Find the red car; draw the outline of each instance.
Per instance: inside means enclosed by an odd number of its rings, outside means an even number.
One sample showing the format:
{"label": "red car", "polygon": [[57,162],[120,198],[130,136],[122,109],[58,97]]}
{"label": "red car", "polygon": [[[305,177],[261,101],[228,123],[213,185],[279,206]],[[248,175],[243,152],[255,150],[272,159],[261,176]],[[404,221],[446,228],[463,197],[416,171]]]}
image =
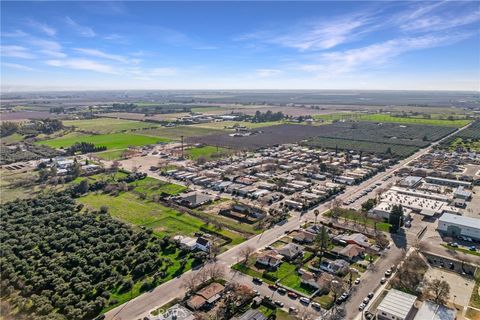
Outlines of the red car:
{"label": "red car", "polygon": [[273,290],[271,291],[276,291],[278,287],[274,285],[269,285],[269,289]]}
{"label": "red car", "polygon": [[288,296],[293,299],[296,299],[298,296],[296,293],[292,292],[288,292]]}

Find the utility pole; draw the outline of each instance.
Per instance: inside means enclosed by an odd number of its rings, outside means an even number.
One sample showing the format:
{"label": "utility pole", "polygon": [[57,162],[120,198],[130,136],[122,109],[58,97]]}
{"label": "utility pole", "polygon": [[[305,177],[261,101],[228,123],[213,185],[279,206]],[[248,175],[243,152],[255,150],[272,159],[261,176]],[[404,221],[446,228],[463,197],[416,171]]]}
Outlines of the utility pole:
{"label": "utility pole", "polygon": [[181,157],[183,161],[184,158],[184,137],[182,134],[181,139]]}

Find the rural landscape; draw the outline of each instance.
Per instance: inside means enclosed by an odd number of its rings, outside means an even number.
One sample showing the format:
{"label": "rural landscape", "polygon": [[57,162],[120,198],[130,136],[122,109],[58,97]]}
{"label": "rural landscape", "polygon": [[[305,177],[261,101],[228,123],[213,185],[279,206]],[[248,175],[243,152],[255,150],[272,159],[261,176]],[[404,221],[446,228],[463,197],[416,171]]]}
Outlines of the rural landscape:
{"label": "rural landscape", "polygon": [[0,320],[9,320],[391,320],[480,320],[480,101],[479,52],[480,11],[476,2],[265,2],[99,2],[2,1],[0,125]]}

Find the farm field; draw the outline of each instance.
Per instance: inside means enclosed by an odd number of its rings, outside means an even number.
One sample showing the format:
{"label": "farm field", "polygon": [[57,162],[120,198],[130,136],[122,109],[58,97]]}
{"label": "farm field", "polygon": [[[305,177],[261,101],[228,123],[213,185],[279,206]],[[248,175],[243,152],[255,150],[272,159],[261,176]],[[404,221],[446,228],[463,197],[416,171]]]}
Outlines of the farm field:
{"label": "farm field", "polygon": [[457,120],[431,119],[420,118],[408,117],[398,117],[389,115],[377,114],[373,114],[369,115],[362,115],[357,118],[362,121],[385,122],[397,123],[416,124],[426,125],[441,126],[459,128],[464,126],[471,122],[470,120],[462,119]]}
{"label": "farm field", "polygon": [[95,154],[95,156],[105,160],[111,160],[109,161],[117,160],[121,159],[123,154],[125,151],[125,149],[119,149],[121,150],[116,150],[100,152]]}
{"label": "farm field", "polygon": [[149,129],[142,131],[142,135],[154,136],[169,139],[176,140],[180,140],[182,135],[185,138],[189,137],[202,136],[213,134],[222,133],[227,131],[220,128],[200,127],[195,127],[193,124],[188,126],[166,127],[159,127],[155,129]]}
{"label": "farm field", "polygon": [[97,146],[104,146],[108,149],[124,149],[130,146],[141,146],[165,142],[169,142],[170,140],[165,138],[146,136],[142,135],[119,133],[112,133],[114,134],[91,135],[72,137],[63,137],[50,140],[45,140],[37,142],[39,144],[46,145],[55,148],[66,148],[77,142],[86,142],[95,144]]}
{"label": "farm field", "polygon": [[185,191],[187,187],[180,185],[166,182],[150,177],[146,177],[145,179],[138,180],[129,184],[135,186],[134,192],[142,193],[148,196],[152,196],[154,194],[160,194],[164,193],[170,195],[176,195]]}
{"label": "farm field", "polygon": [[[226,134],[218,134],[201,137],[189,137],[186,142],[199,143],[243,150],[250,150],[273,145],[288,143],[303,142],[315,146],[330,148],[334,148],[338,145],[341,149],[360,150],[369,152],[384,153],[390,148],[393,154],[401,156],[409,155],[420,147],[424,147],[437,140],[453,132],[455,128],[450,127],[387,123],[379,124],[371,122],[338,122],[319,126],[312,126],[285,124],[266,127],[261,127],[261,133],[244,137],[233,137]],[[385,147],[380,149],[378,145]]]}
{"label": "farm field", "polygon": [[228,149],[220,147],[208,146],[204,146],[202,147],[198,147],[187,149],[186,152],[189,158],[196,160],[200,158],[200,157],[204,157],[206,160],[210,160],[216,158],[220,158],[226,156],[233,153],[233,150]]}
{"label": "farm field", "polygon": [[98,133],[102,134],[134,130],[132,131],[159,127],[159,125],[157,124],[145,122],[119,119],[105,118],[95,118],[97,119],[79,120],[71,120],[63,121],[64,126],[74,126],[77,130],[89,132],[94,133]]}
{"label": "farm field", "polygon": [[255,123],[257,122],[239,121],[220,121],[222,122],[218,122],[204,123],[191,125],[192,127],[203,128],[212,128],[228,130],[233,130],[231,129],[226,129],[226,127],[232,127],[235,125],[243,126],[249,128],[255,129],[258,128],[265,127],[282,124],[285,122],[283,121],[275,121],[263,122]]}
{"label": "farm field", "polygon": [[469,149],[473,151],[480,151],[480,120],[478,120],[473,123],[467,128],[455,134],[455,135],[444,141],[442,141],[441,146],[443,148],[447,148],[453,151],[457,149],[457,147],[461,147],[465,149]]}

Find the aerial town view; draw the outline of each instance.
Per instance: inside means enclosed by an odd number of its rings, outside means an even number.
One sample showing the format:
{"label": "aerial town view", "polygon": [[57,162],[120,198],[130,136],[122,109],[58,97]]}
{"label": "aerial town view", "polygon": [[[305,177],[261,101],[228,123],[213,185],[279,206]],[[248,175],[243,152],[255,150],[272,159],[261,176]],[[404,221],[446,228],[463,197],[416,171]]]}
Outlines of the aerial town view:
{"label": "aerial town view", "polygon": [[246,1],[1,1],[0,186],[0,320],[345,320],[480,320],[480,3],[476,1],[307,1]]}

